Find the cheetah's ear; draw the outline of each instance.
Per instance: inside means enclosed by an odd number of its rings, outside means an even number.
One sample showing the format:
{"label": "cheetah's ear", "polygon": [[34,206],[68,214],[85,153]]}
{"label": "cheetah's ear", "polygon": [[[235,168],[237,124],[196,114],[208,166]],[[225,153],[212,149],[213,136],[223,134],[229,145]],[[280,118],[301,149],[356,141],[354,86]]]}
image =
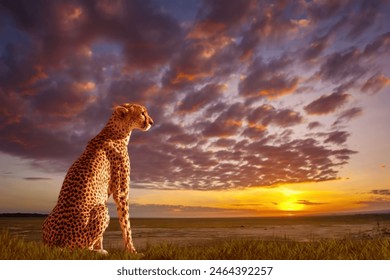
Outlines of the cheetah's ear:
{"label": "cheetah's ear", "polygon": [[128,109],[122,106],[116,106],[114,109],[116,115],[119,116],[120,119],[123,119],[126,115],[128,113]]}

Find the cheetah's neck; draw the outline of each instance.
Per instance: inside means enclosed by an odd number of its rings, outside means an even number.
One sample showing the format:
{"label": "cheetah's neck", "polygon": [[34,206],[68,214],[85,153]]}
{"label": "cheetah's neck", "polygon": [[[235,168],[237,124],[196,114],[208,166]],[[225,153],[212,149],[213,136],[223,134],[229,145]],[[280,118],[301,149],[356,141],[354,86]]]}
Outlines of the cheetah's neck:
{"label": "cheetah's neck", "polygon": [[111,139],[116,140],[121,140],[125,142],[127,146],[128,145],[130,138],[132,130],[131,127],[127,127],[119,125],[118,124],[115,120],[111,119],[109,121],[103,129],[101,133],[107,136]]}

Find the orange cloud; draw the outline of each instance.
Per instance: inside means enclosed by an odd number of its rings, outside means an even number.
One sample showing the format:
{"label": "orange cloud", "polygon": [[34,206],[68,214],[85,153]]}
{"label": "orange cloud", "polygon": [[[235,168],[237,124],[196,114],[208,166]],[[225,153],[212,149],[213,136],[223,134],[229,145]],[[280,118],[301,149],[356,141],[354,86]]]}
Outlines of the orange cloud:
{"label": "orange cloud", "polygon": [[73,83],[73,87],[76,91],[83,92],[91,91],[95,89],[96,88],[96,84],[93,82],[89,81],[87,82],[77,82]]}
{"label": "orange cloud", "polygon": [[30,86],[41,80],[49,78],[48,77],[48,75],[44,70],[42,65],[35,65],[34,68],[36,70],[36,74],[32,77],[30,79],[26,84]]}
{"label": "orange cloud", "polygon": [[230,120],[226,120],[225,124],[228,126],[234,126],[241,127],[242,125],[242,121],[239,121],[231,119]]}
{"label": "orange cloud", "polygon": [[390,83],[390,78],[387,77],[382,74],[380,75],[375,75],[369,78],[361,88],[362,91],[366,92],[375,93],[379,91],[384,87],[388,86]]}
{"label": "orange cloud", "polygon": [[197,77],[197,75],[193,74],[189,74],[181,72],[177,74],[173,81],[173,83],[177,83],[183,80],[192,81],[196,79]]}
{"label": "orange cloud", "polygon": [[84,14],[83,9],[79,6],[72,5],[68,4],[63,4],[65,5],[59,5],[58,7],[60,24],[61,28],[65,31],[68,31],[76,28],[78,23],[82,20]]}
{"label": "orange cloud", "polygon": [[213,36],[222,31],[226,28],[225,24],[207,20],[197,23],[193,30],[187,35],[187,39],[207,39]]}
{"label": "orange cloud", "polygon": [[267,126],[260,124],[256,123],[252,123],[250,122],[249,121],[248,126],[251,128],[257,131],[262,132],[267,130]]}
{"label": "orange cloud", "polygon": [[204,72],[205,73],[200,72],[196,73],[191,73],[193,74],[183,72],[179,72],[173,79],[171,82],[173,84],[178,84],[184,82],[188,82],[188,81],[192,82],[200,79],[205,78],[212,75],[212,73]]}

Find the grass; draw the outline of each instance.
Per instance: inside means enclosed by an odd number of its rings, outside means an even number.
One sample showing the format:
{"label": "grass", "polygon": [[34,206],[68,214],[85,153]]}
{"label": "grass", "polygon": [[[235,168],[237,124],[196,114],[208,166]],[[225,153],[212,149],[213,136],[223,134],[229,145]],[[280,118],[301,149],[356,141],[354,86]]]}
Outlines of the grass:
{"label": "grass", "polygon": [[113,260],[134,259],[157,260],[216,260],[233,259],[245,260],[253,259],[257,260],[261,259],[274,260],[390,260],[390,239],[381,237],[372,239],[357,239],[353,238],[337,239],[327,239],[308,242],[299,242],[287,240],[273,241],[267,241],[256,239],[239,239],[223,240],[216,242],[205,242],[197,244],[180,245],[171,243],[164,243],[149,245],[143,250],[143,256],[139,255],[134,256],[120,249],[111,249],[109,255],[105,256],[85,250],[70,250],[55,248],[50,248],[37,241],[26,241],[22,238],[12,235],[6,231],[0,232],[0,259],[17,260],[94,260]]}

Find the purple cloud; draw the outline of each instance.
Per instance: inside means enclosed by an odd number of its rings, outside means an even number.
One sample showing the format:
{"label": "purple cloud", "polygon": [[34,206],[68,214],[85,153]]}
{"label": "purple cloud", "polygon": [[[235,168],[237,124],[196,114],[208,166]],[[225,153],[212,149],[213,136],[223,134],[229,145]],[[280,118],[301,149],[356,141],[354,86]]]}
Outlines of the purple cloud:
{"label": "purple cloud", "polygon": [[335,92],[329,95],[324,95],[305,106],[304,108],[307,113],[311,115],[322,115],[331,113],[335,111],[340,107],[345,104],[350,96],[350,94],[344,93]]}

